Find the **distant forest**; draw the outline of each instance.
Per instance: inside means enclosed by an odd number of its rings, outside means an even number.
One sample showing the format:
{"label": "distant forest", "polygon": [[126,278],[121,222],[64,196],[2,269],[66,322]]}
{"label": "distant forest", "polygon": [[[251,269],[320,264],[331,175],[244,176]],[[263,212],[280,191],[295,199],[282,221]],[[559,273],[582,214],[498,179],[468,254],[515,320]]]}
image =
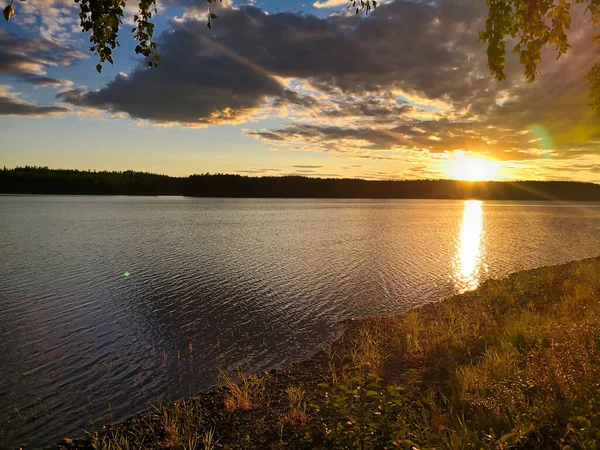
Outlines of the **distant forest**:
{"label": "distant forest", "polygon": [[358,179],[326,179],[297,176],[263,177],[217,174],[206,174],[178,177],[131,171],[98,171],[62,170],[26,166],[0,171],[0,194],[132,195],[177,195],[203,197],[298,198],[362,198],[399,199],[455,199],[600,201],[600,184],[558,181],[469,182],[449,180],[374,181]]}

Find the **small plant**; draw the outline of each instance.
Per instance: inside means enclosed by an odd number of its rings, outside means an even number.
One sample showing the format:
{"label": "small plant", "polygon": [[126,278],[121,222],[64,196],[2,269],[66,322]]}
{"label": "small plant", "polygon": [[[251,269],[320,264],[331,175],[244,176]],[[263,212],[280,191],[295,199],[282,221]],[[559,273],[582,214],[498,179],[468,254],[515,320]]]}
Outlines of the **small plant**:
{"label": "small plant", "polygon": [[304,400],[305,395],[305,391],[299,387],[295,386],[291,386],[286,389],[286,393],[288,397],[289,403],[289,418],[294,422],[298,422],[304,424],[307,418],[306,411],[307,406]]}
{"label": "small plant", "polygon": [[330,387],[323,382],[320,386],[327,389],[325,402],[322,406],[314,405],[321,417],[322,427],[312,435],[313,444],[323,443],[324,447],[361,449],[374,448],[391,448],[401,435],[402,427],[398,425],[397,418],[404,403],[402,398],[404,389],[398,386],[390,386],[383,388],[380,383],[383,379],[370,374],[367,366],[363,366],[360,370],[356,370],[337,387]]}
{"label": "small plant", "polygon": [[161,405],[154,405],[153,407],[157,412],[162,426],[164,430],[166,440],[168,445],[177,446],[181,445],[182,441],[182,410],[177,401],[171,405],[167,406]]}
{"label": "small plant", "polygon": [[197,431],[202,425],[202,412],[199,406],[192,400],[179,400],[167,405],[158,404],[153,406],[157,413],[161,425],[164,431],[165,440],[165,444],[169,446],[180,446],[186,448],[191,448],[190,445],[194,443],[194,437]]}
{"label": "small plant", "polygon": [[262,400],[264,395],[266,379],[267,375],[261,376],[248,374],[244,367],[241,366],[236,369],[238,381],[235,381],[230,375],[225,372],[221,371],[219,381],[219,386],[226,389],[225,398],[225,405],[228,411],[243,410],[247,410],[255,408]]}
{"label": "small plant", "polygon": [[339,379],[338,370],[335,363],[336,353],[333,349],[331,345],[324,349],[327,356],[328,360],[329,375],[331,376],[331,381],[335,387],[339,384]]}
{"label": "small plant", "polygon": [[198,448],[198,443],[200,442],[200,438],[198,435],[194,434],[189,436],[188,439],[183,442],[181,446],[182,450],[197,450]]}
{"label": "small plant", "polygon": [[359,370],[366,369],[369,374],[375,377],[379,375],[385,361],[386,357],[382,349],[380,332],[377,328],[364,326],[359,330],[358,335],[353,342],[353,346],[351,350],[351,357],[354,367]]}
{"label": "small plant", "polygon": [[132,446],[127,435],[116,430],[113,432],[102,434],[96,432],[88,434],[91,439],[91,445],[94,450],[134,450],[137,446]]}
{"label": "small plant", "polygon": [[398,329],[394,340],[401,354],[411,355],[420,351],[420,334],[422,327],[420,321],[418,312],[414,311],[400,316],[397,325]]}
{"label": "small plant", "polygon": [[220,439],[214,440],[215,435],[215,431],[213,427],[211,429],[205,432],[203,436],[202,441],[204,448],[203,450],[213,450],[217,447],[216,446]]}

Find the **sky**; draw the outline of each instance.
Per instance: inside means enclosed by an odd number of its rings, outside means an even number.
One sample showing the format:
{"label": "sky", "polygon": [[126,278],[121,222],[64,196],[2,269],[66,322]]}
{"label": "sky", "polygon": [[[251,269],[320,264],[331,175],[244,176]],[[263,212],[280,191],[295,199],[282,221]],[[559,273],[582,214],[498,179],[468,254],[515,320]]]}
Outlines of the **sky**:
{"label": "sky", "polygon": [[510,54],[506,65],[507,80],[498,83],[488,72],[484,43],[477,41],[488,11],[483,0],[385,0],[367,18],[346,12],[347,0],[287,0],[225,1],[214,8],[218,18],[208,30],[206,2],[198,0],[158,0],[155,35],[161,60],[158,68],[147,69],[144,59],[135,55],[130,27],[136,2],[128,0],[114,65],[105,64],[101,75],[94,70],[98,59],[88,51],[89,37],[78,26],[78,5],[70,0],[28,0],[14,3],[16,16],[0,25],[0,167],[31,165],[73,169],[145,171],[180,176],[198,173],[235,173],[243,175],[296,175],[377,179],[459,178],[568,180],[600,182],[600,119],[590,107],[584,76],[600,54],[591,38],[594,32],[579,8],[574,10],[570,36],[571,50],[557,60],[553,49],[545,50],[536,81],[528,84],[518,63]]}

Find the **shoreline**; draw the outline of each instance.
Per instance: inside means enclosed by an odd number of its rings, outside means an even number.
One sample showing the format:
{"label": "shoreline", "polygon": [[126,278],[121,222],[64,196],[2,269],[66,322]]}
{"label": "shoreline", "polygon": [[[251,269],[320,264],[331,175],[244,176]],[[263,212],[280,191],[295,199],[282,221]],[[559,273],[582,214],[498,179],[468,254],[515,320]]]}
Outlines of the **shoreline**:
{"label": "shoreline", "polygon": [[159,194],[143,193],[139,194],[111,193],[104,194],[98,193],[56,193],[16,192],[0,192],[0,197],[69,197],[76,198],[91,197],[114,198],[118,197],[137,198],[172,198],[195,199],[234,200],[280,200],[284,201],[295,200],[360,200],[383,201],[447,201],[464,202],[468,201],[497,202],[529,203],[538,202],[543,205],[548,204],[572,204],[585,203],[596,204],[600,203],[600,198],[586,199],[568,199],[544,196],[528,198],[489,198],[477,195],[457,197],[432,196],[424,197],[420,196],[402,197],[380,196],[269,196],[248,196],[240,195],[236,196],[169,194]]}
{"label": "shoreline", "polygon": [[[587,382],[600,373],[600,363],[594,363],[593,356],[600,356],[600,335],[596,332],[600,319],[600,256],[517,272],[500,279],[485,280],[477,289],[421,306],[397,315],[343,320],[341,333],[329,347],[290,367],[255,376],[245,368],[232,380],[224,373],[218,389],[157,407],[153,414],[140,414],[80,439],[66,439],[46,450],[110,448],[196,448],[262,449],[268,448],[351,448],[359,443],[366,448],[386,448],[383,443],[401,448],[478,445],[483,448],[532,448],[575,444],[583,439],[600,439],[595,408],[600,407],[600,390]],[[569,382],[546,378],[553,363],[557,374],[564,370]],[[587,409],[583,400],[591,397],[598,402]],[[577,359],[574,348],[585,355],[591,362]],[[576,436],[576,430],[585,429],[585,436]],[[582,418],[587,421],[582,426],[573,424]],[[564,367],[566,358],[576,358]]]}

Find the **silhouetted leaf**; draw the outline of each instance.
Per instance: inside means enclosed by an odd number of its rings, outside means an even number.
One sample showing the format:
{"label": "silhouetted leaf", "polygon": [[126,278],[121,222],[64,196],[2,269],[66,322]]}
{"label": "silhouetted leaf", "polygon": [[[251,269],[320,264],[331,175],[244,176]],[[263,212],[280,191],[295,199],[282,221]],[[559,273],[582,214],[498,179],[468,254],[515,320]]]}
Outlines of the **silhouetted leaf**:
{"label": "silhouetted leaf", "polygon": [[6,6],[3,11],[3,14],[6,21],[9,21],[14,15],[15,11],[12,5],[13,4]]}

